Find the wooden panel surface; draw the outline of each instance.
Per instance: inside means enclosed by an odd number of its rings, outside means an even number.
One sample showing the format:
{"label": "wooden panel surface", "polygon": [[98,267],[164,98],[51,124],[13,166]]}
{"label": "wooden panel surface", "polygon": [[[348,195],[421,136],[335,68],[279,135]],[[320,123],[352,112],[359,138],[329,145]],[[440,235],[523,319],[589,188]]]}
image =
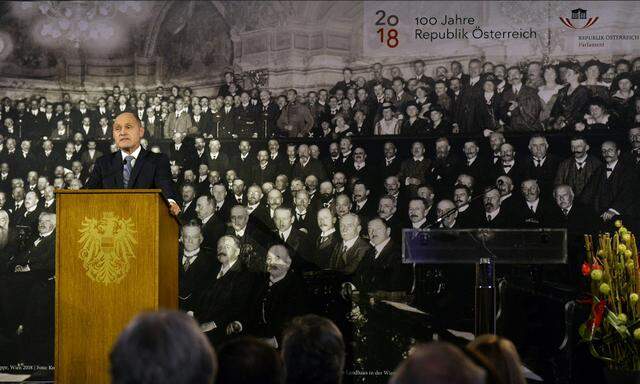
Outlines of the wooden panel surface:
{"label": "wooden panel surface", "polygon": [[[108,354],[117,336],[131,319],[142,310],[158,309],[159,303],[159,230],[159,210],[167,210],[157,193],[138,191],[134,193],[118,191],[81,191],[77,193],[58,193],[57,219],[56,274],[56,383],[109,383],[108,366]],[[167,273],[176,275],[167,279],[175,286],[177,304],[177,267]],[[173,235],[166,232],[163,240],[176,243],[177,228]],[[121,234],[132,229],[136,232],[129,235],[133,242]],[[127,256],[127,246],[132,250]],[[127,226],[123,220],[131,220]]]}

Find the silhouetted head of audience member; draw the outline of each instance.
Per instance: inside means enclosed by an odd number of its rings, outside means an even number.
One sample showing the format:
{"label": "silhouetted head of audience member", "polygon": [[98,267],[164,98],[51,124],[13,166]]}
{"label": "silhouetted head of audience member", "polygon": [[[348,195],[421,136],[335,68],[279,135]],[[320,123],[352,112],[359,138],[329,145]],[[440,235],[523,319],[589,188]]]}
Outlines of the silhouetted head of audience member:
{"label": "silhouetted head of audience member", "polygon": [[341,384],[345,360],[345,347],[342,335],[336,325],[328,319],[315,315],[307,315],[294,318],[283,334],[282,354],[286,370],[286,384]]}
{"label": "silhouetted head of audience member", "polygon": [[471,359],[461,350],[451,344],[442,342],[435,342],[417,346],[410,354],[408,358],[399,365],[389,384],[484,384],[486,373],[482,368],[473,363]]}
{"label": "silhouetted head of audience member", "polygon": [[249,337],[244,337],[232,340],[222,345],[219,349],[219,369],[216,384],[279,384],[284,382],[284,368],[282,359],[275,349],[266,343],[257,339]]}
{"label": "silhouetted head of audience member", "polygon": [[478,337],[468,344],[468,349],[473,352],[476,352],[485,357],[491,362],[500,381],[504,384],[525,384],[526,382],[522,369],[522,365],[516,348],[512,342],[499,336],[486,334]]}
{"label": "silhouetted head of audience member", "polygon": [[119,336],[110,354],[110,370],[113,384],[212,384],[217,368],[217,359],[214,351],[194,320],[186,314],[172,311],[160,311],[162,312],[144,313],[136,317]]}

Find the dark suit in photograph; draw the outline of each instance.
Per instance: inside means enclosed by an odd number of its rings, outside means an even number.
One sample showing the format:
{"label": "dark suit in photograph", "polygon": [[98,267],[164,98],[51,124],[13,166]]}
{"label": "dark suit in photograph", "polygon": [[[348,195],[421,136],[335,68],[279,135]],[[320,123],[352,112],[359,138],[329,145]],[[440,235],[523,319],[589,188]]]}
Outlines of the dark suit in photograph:
{"label": "dark suit in photograph", "polygon": [[[130,176],[128,188],[135,189],[161,189],[163,194],[166,199],[179,200],[171,182],[171,178],[168,158],[163,154],[158,154],[142,149],[141,149]],[[123,180],[123,162],[122,151],[118,151],[114,153],[107,154],[96,160],[94,168],[85,187],[88,189],[118,189],[125,188]]]}
{"label": "dark suit in photograph", "polygon": [[246,325],[248,321],[247,310],[250,301],[253,278],[249,272],[245,270],[241,261],[237,260],[225,274],[220,276],[220,268],[214,271],[212,279],[207,287],[199,296],[194,312],[194,317],[202,324],[214,321],[217,328],[205,333],[213,344],[217,345],[229,338],[226,334],[226,329],[229,324],[236,321]]}
{"label": "dark suit in photograph", "polygon": [[372,248],[368,242],[361,238],[358,238],[350,248],[344,250],[344,241],[341,241],[335,248],[330,260],[329,268],[342,273],[345,275],[351,275],[355,273],[361,261],[368,253],[372,252]]}
{"label": "dark suit in photograph", "polygon": [[378,254],[374,248],[372,252],[367,253],[360,263],[353,278],[352,282],[360,292],[387,291],[407,291],[411,288],[412,278],[412,271],[410,265],[403,265],[400,247],[390,240]]}
{"label": "dark suit in photograph", "polygon": [[201,247],[199,252],[187,261],[184,255],[184,250],[180,249],[178,261],[179,265],[178,269],[179,293],[179,305],[181,310],[186,311],[193,310],[196,298],[215,278],[215,274],[219,268],[220,264],[217,259],[214,250]]}

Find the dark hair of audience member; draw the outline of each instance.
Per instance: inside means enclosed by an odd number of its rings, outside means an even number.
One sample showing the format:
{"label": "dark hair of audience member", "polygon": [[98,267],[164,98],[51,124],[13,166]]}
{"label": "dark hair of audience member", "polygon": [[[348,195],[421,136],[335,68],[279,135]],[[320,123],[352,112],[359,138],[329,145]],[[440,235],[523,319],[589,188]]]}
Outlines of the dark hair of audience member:
{"label": "dark hair of audience member", "polygon": [[264,342],[252,337],[243,337],[226,342],[218,349],[219,361],[219,369],[216,384],[280,384],[284,382],[284,368],[282,359],[276,350]]}
{"label": "dark hair of audience member", "polygon": [[507,339],[494,335],[481,335],[468,344],[467,348],[484,356],[492,363],[498,376],[503,384],[526,384],[519,355],[513,343]]}
{"label": "dark hair of audience member", "polygon": [[110,370],[113,384],[213,384],[217,367],[217,361],[215,353],[209,342],[199,328],[195,320],[183,313],[174,311],[162,311],[141,314],[134,318],[118,338],[110,354]]}
{"label": "dark hair of audience member", "polygon": [[395,384],[488,384],[486,371],[472,361],[463,351],[451,344],[444,342],[433,342],[431,343],[418,345],[412,351],[407,359],[400,363],[389,383]]}
{"label": "dark hair of audience member", "polygon": [[342,377],[345,361],[345,347],[342,335],[336,325],[328,319],[315,315],[306,315],[293,319],[283,334],[282,354],[286,371],[286,384],[338,384],[342,383]]}

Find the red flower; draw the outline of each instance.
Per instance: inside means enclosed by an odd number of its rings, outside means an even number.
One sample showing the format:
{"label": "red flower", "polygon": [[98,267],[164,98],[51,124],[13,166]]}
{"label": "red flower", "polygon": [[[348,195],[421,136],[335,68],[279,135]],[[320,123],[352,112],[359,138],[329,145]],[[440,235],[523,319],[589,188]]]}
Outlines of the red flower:
{"label": "red flower", "polygon": [[591,266],[586,262],[584,262],[581,269],[583,276],[587,276],[590,274],[591,270]]}

